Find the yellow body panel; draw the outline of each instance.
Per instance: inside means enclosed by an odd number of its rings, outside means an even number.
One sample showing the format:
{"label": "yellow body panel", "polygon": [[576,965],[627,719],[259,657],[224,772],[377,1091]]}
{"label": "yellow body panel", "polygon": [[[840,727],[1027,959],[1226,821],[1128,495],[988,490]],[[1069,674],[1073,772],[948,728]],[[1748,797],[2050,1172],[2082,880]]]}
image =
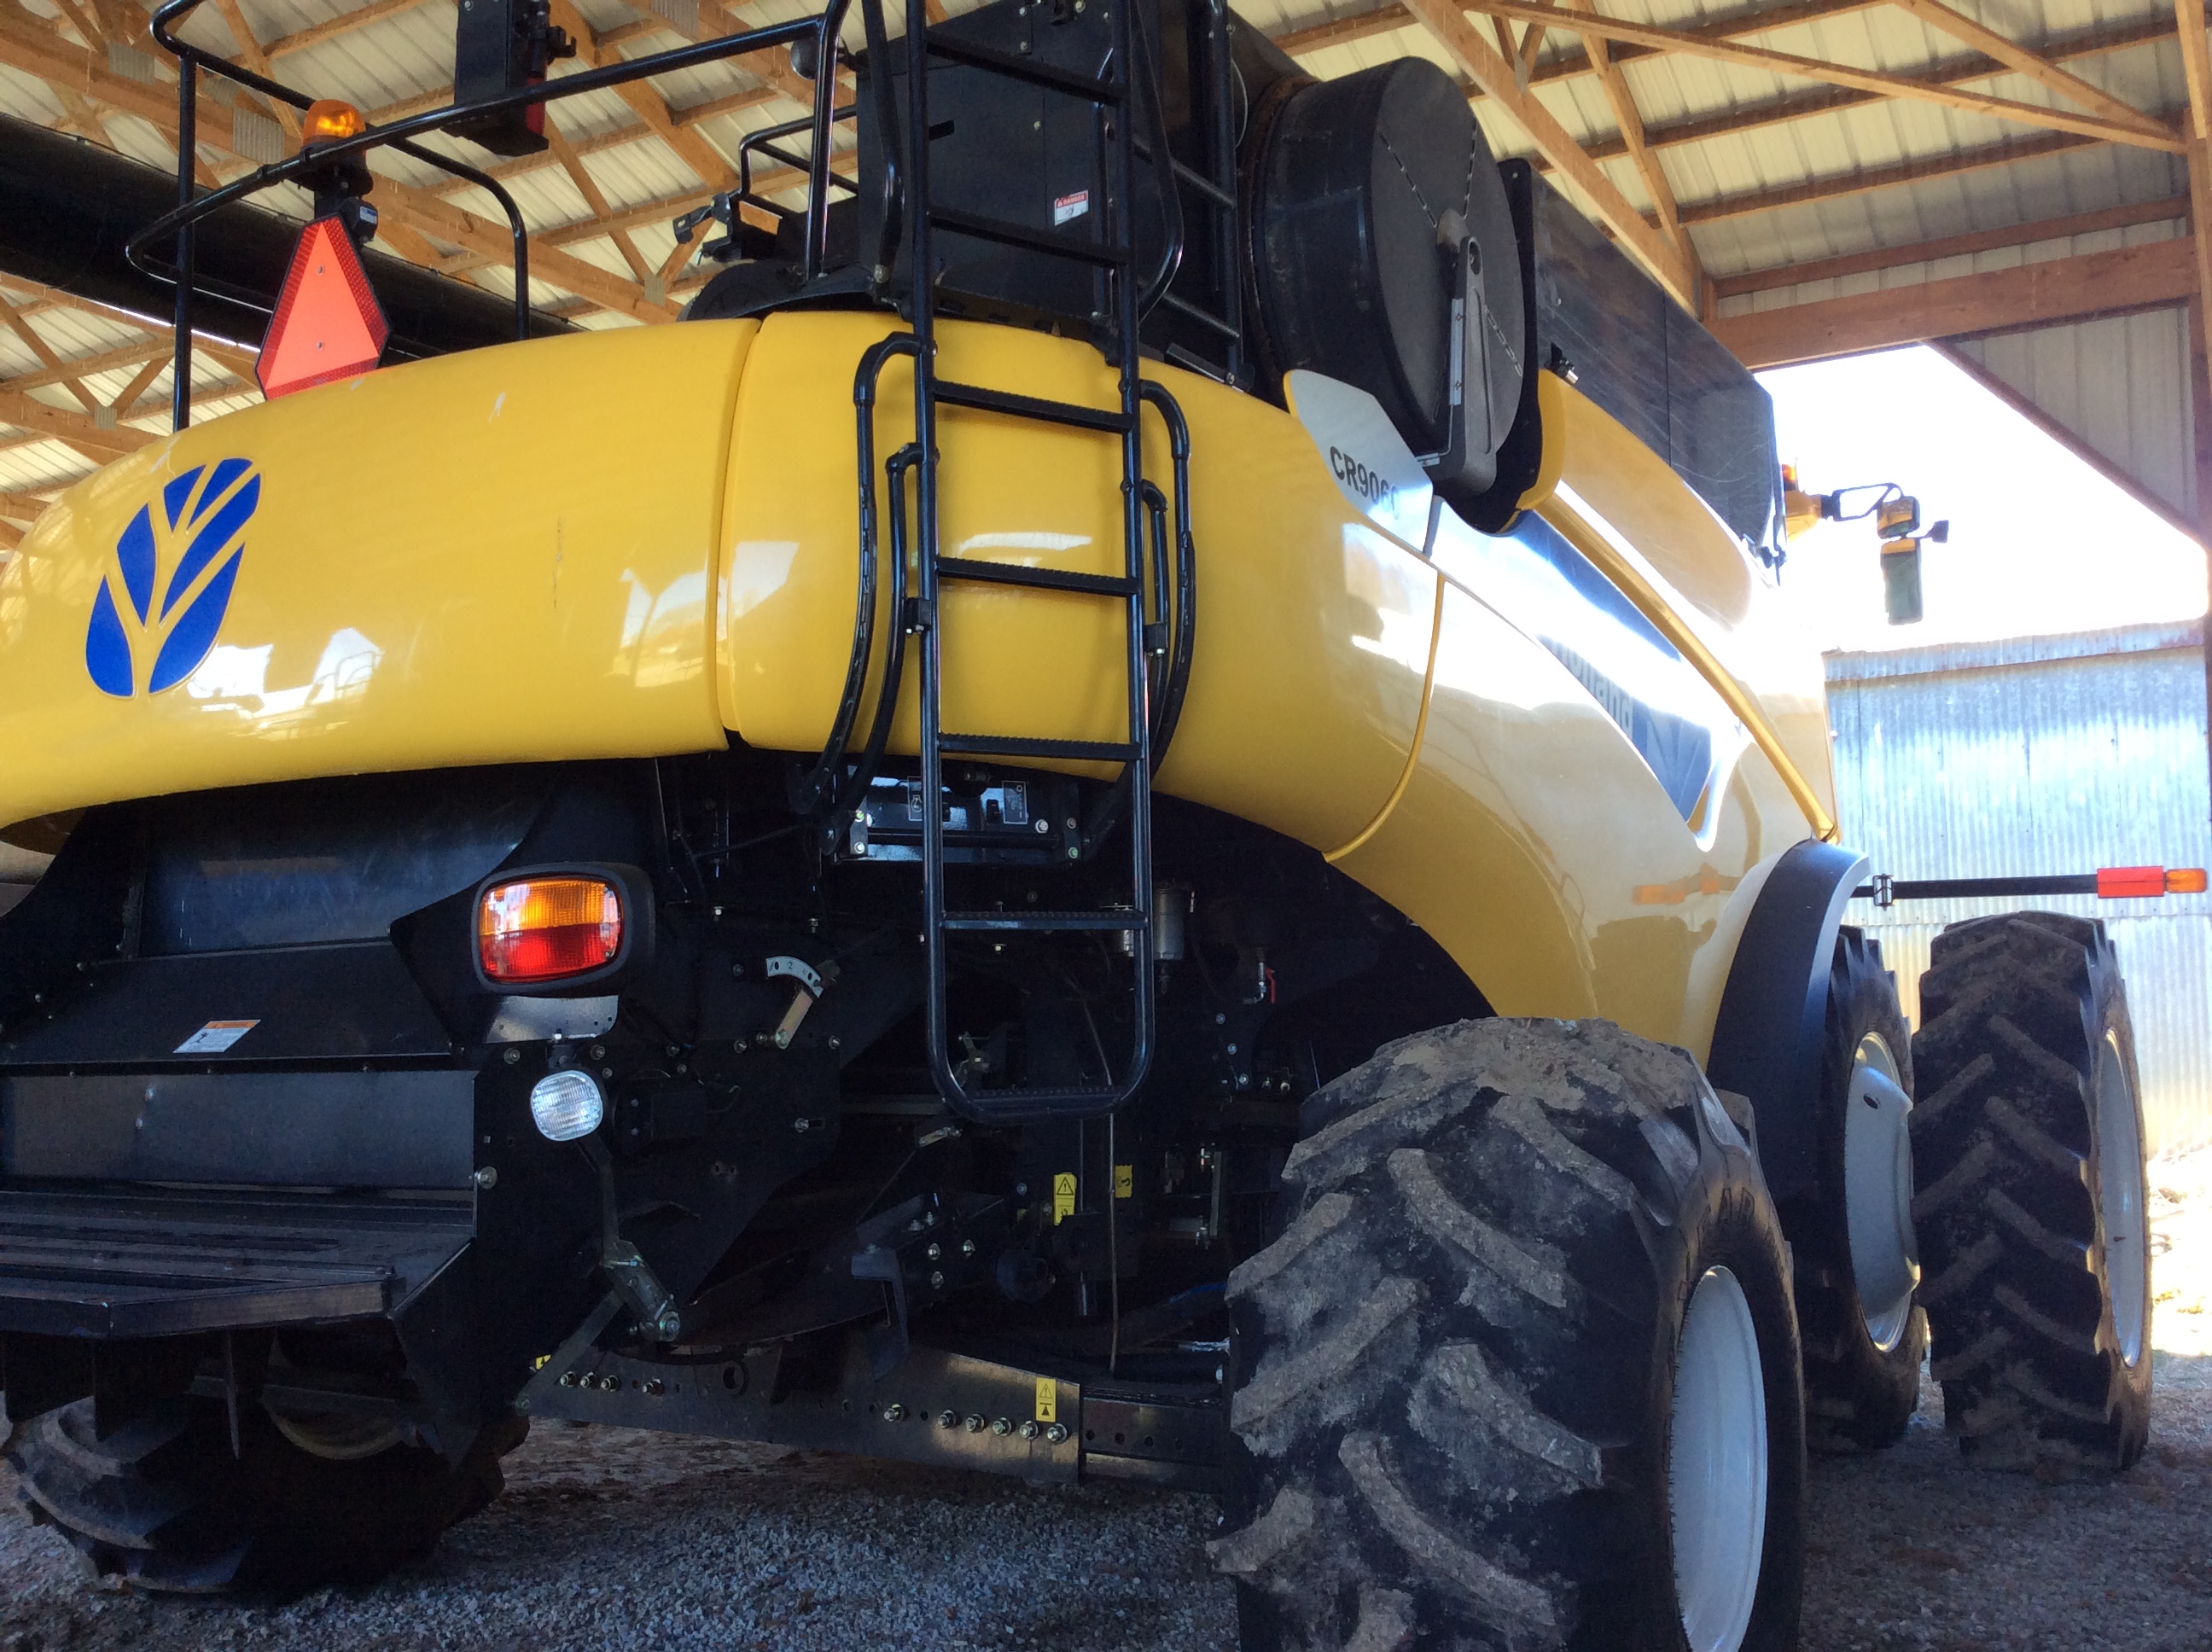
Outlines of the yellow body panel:
{"label": "yellow body panel", "polygon": [[[1161,778],[1163,789],[1261,823],[1322,849],[1358,833],[1387,799],[1411,747],[1435,599],[1434,574],[1347,504],[1298,425],[1283,411],[1187,372],[1152,367],[1181,404],[1193,432],[1194,519],[1200,581],[1194,671],[1182,724]],[[854,613],[857,521],[850,364],[893,327],[886,317],[800,313],[770,318],[746,369],[730,474],[720,623],[724,714],[748,744],[777,750],[820,749],[845,676]],[[1118,604],[1097,598],[947,581],[939,602],[948,730],[1092,739],[1126,739],[1122,618]],[[945,554],[1102,574],[1122,571],[1117,439],[954,409],[940,412],[940,538]],[[1108,409],[1115,404],[1115,375],[1090,346],[992,325],[951,324],[941,328],[942,377]],[[884,371],[875,429],[878,462],[912,438],[910,367],[899,358]],[[910,650],[892,750],[915,750],[915,659]],[[1147,415],[1146,470],[1164,488],[1172,474],[1163,427]]]}
{"label": "yellow body panel", "polygon": [[[118,464],[64,496],[0,575],[0,822],[155,793],[358,771],[713,750],[730,729],[754,747],[811,753],[826,738],[850,653],[858,548],[853,370],[889,317],[822,312],[532,343],[391,370],[206,424]],[[1703,1054],[1740,927],[1766,866],[1833,810],[1818,657],[1790,636],[1765,577],[1674,473],[1582,396],[1547,378],[1540,520],[1635,598],[1678,650],[1758,732],[1717,714],[1713,779],[1693,810],[1673,798],[1609,710],[1521,610],[1479,535],[1422,552],[1381,531],[1340,491],[1312,438],[1291,414],[1206,379],[1150,364],[1188,417],[1199,596],[1193,677],[1160,790],[1257,823],[1318,849],[1430,931],[1503,1012],[1604,1016]],[[131,515],[193,465],[248,458],[265,481],[217,648],[186,683],[130,697],[103,694],[87,676],[87,620]],[[948,729],[1119,739],[1125,693],[1121,608],[1103,599],[948,582],[939,607]],[[947,554],[1099,573],[1121,571],[1119,464],[1113,438],[950,409],[940,416],[941,546]],[[943,377],[1108,408],[1115,376],[1088,345],[1011,329],[951,323],[941,329]],[[878,465],[911,437],[910,370],[897,358],[882,374],[874,429]],[[915,750],[915,659],[910,650],[894,750]],[[1146,415],[1146,474],[1171,485],[1164,428]]]}
{"label": "yellow body panel", "polygon": [[[474,351],[368,375],[198,424],[109,466],[58,501],[0,573],[0,823],[119,799],[330,774],[690,750],[720,743],[707,607],[731,411],[755,322],[581,336]],[[188,679],[158,694],[147,689],[161,616],[133,650],[134,695],[103,694],[87,675],[87,622],[104,580],[125,611],[118,538],[172,478],[230,458],[252,461],[262,484],[215,648]],[[180,548],[164,543],[156,586],[169,580]]]}

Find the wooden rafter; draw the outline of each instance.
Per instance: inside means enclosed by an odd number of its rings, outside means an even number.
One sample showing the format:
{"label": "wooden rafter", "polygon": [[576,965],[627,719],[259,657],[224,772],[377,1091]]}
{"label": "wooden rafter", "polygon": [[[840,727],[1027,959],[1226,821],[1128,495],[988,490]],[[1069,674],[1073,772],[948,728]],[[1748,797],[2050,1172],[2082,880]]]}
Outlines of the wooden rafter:
{"label": "wooden rafter", "polygon": [[[1513,67],[1479,35],[1454,0],[1407,0],[1411,10],[1459,66],[1520,125],[1540,155],[1578,190],[1597,216],[1682,303],[1695,309],[1697,279],[1673,242],[1646,221],[1541,102],[1518,87]],[[1574,13],[1557,13],[1572,26]],[[1549,21],[1553,9],[1545,8],[1546,18],[1530,20]]]}
{"label": "wooden rafter", "polygon": [[1929,24],[2057,94],[2123,124],[2136,124],[2148,118],[2128,104],[2064,70],[2057,64],[1954,9],[1942,0],[1892,0],[1894,3]]}
{"label": "wooden rafter", "polygon": [[70,412],[0,384],[0,422],[43,438],[59,440],[102,461],[131,452],[156,439],[150,434],[118,423],[104,428],[88,415]]}
{"label": "wooden rafter", "polygon": [[272,41],[264,48],[271,59],[307,50],[389,18],[420,9],[430,0],[370,0],[368,4]]}
{"label": "wooden rafter", "polygon": [[612,211],[606,197],[552,117],[544,122],[544,132],[551,149],[584,199],[594,226],[593,234],[608,235],[648,294],[659,281],[658,274],[639,252],[626,228],[606,225]]}
{"label": "wooden rafter", "polygon": [[1695,224],[1750,216],[1782,207],[1838,199],[1896,186],[1951,177],[2094,147],[2095,140],[2064,133],[2050,133],[2030,138],[2014,139],[1887,166],[1817,178],[1802,183],[1719,197],[1684,205],[1682,214],[1685,222]]}
{"label": "wooden rafter", "polygon": [[[1611,58],[1610,43],[1599,33],[1583,33],[1580,37],[1595,70],[1625,151],[1644,185],[1659,222],[1686,271],[1692,293],[1698,293],[1703,273],[1697,252],[1680,215],[1673,187],[1659,161],[1648,146],[1644,125],[1625,76]],[[1590,0],[1571,0],[1573,10],[1595,10]],[[1525,69],[1518,85],[1525,94],[1527,82]],[[1537,24],[1528,25],[1531,33],[1539,32]]]}
{"label": "wooden rafter", "polygon": [[1711,282],[1716,298],[1722,299],[1918,264],[2158,222],[2169,222],[2190,217],[2191,200],[2185,195],[2091,210],[2063,217],[1956,234],[1913,245],[1883,248],[1717,278]]}
{"label": "wooden rafter", "polygon": [[[2189,100],[2186,160],[2194,224],[2192,241],[2197,278],[2194,314],[2197,331],[2203,332],[2206,317],[2212,317],[2212,47],[2208,47],[2205,0],[2176,0],[2176,19]],[[2200,514],[2212,515],[2212,501],[2200,501]],[[2208,654],[2208,669],[2212,671],[2212,654]]]}
{"label": "wooden rafter", "polygon": [[[1826,87],[1739,106],[1718,114],[1695,116],[1645,127],[1646,146],[1656,150],[1742,134],[1882,101],[1881,94],[1850,88]],[[2055,63],[2096,57],[2172,38],[2174,31],[2161,19],[2149,19],[2117,27],[2084,29],[2045,44],[2043,55]],[[1914,77],[1941,84],[1961,84],[2004,71],[2003,65],[1979,53],[1937,64]],[[1626,146],[1618,136],[1590,141],[1583,147],[1601,161],[1626,154]],[[1625,59],[1616,52],[1616,64]]]}
{"label": "wooden rafter", "polygon": [[[167,85],[149,85],[112,72],[102,57],[64,43],[54,32],[27,29],[0,11],[0,64],[73,88],[99,105],[146,119],[173,144],[178,137],[173,96]],[[434,194],[380,175],[374,198],[386,219],[504,262],[509,253],[509,234],[504,224],[477,216]],[[641,286],[533,240],[532,276],[640,320],[673,320],[674,308],[649,301]],[[236,155],[228,109],[203,99],[197,135],[203,148]]]}
{"label": "wooden rafter", "polygon": [[2149,116],[2138,113],[2129,122],[2028,104],[1960,87],[1932,83],[1910,76],[1860,69],[1734,41],[1705,38],[1692,32],[1579,13],[1532,0],[1480,0],[1480,9],[1495,15],[1603,34],[1607,39],[1654,46],[1659,49],[1905,99],[1928,101],[1965,111],[2130,145],[2178,153],[2184,148],[2181,137]]}
{"label": "wooden rafter", "polygon": [[1816,302],[1758,311],[1711,322],[1711,330],[1749,367],[1762,367],[1856,354],[1915,343],[2028,328],[2180,303],[2197,290],[2196,258],[2189,243],[2174,238],[2111,251],[2029,263],[1999,270],[1903,285]]}

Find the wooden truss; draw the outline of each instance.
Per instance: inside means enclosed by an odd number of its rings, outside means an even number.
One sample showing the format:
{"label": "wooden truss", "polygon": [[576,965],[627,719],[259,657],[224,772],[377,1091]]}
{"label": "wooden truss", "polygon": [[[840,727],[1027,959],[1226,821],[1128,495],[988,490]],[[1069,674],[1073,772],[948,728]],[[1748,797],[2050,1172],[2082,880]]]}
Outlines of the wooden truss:
{"label": "wooden truss", "polygon": [[[1418,28],[1459,72],[1497,146],[1524,151],[1673,294],[1758,363],[2195,299],[2212,291],[2212,80],[2203,0],[2175,0],[2178,9],[2027,43],[2007,36],[1949,0],[1797,0],[1713,11],[1692,26],[1662,26],[1608,15],[1636,0],[1385,0],[1276,36],[1282,48],[1303,58],[1359,39]],[[664,252],[667,220],[732,185],[738,126],[793,117],[812,93],[779,52],[754,53],[713,70],[724,84],[678,106],[653,82],[621,88],[622,118],[586,131],[562,105],[549,111],[547,153],[489,167],[496,177],[559,174],[573,191],[574,209],[530,226],[533,296],[541,307],[600,325],[672,321],[700,279],[690,246]],[[2090,233],[2080,218],[1747,276],[1709,276],[1696,240],[1704,226],[2099,146],[2173,155],[2190,196],[2090,215],[2099,227],[2174,225],[2172,241],[2030,263],[1992,275],[1949,272],[1873,301],[1840,296],[1717,321],[1720,299],[1779,288]],[[139,445],[162,428],[167,368],[164,341],[139,321],[103,313],[111,342],[70,356],[39,323],[76,301],[0,284],[0,326],[27,345],[37,368],[0,381],[0,448],[55,442],[88,465]],[[143,0],[0,0],[0,66],[44,83],[61,126],[113,146],[118,125],[175,141],[173,66],[149,42]],[[1702,146],[1778,137],[1794,124],[1881,104],[1948,111],[1967,136],[1940,154],[1748,192],[1700,191]],[[483,195],[461,183],[416,184],[380,174],[375,192],[386,249],[445,274],[497,286],[504,278],[508,234]],[[258,39],[240,0],[216,0],[195,21],[195,39],[247,65],[312,82],[302,54],[392,27],[430,0],[372,0],[289,35]],[[595,30],[568,0],[553,0],[555,20],[578,40],[583,66],[755,25],[742,0],[686,0]],[[1925,26],[1925,61],[1875,66],[1777,49],[1766,38],[1882,6],[1905,11]],[[1655,118],[1638,104],[1638,82],[1660,58],[1700,60],[1759,72],[1773,88],[1717,112]],[[287,148],[297,140],[290,111],[203,96],[197,162],[210,184],[237,174],[268,154],[272,120]],[[2177,41],[2190,100],[2177,110],[2135,107],[2103,85],[2100,65],[2121,52],[2173,52]],[[649,146],[692,181],[654,199],[624,193],[621,152]],[[251,363],[204,346],[196,397],[252,396]],[[0,556],[5,556],[39,492],[0,493]],[[370,115],[380,121],[438,106],[452,88],[429,84]]]}

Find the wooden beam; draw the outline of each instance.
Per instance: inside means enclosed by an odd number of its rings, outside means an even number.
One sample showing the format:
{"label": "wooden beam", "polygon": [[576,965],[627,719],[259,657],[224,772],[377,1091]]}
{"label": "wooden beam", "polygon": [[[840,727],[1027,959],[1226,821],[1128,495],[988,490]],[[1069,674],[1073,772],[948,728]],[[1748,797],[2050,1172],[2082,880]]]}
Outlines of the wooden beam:
{"label": "wooden beam", "polygon": [[[271,76],[270,62],[246,21],[238,0],[216,0],[217,7],[233,36],[236,58],[247,68],[264,76]],[[267,109],[291,143],[298,145],[301,132],[298,112],[289,105],[255,94],[252,100]]]}
{"label": "wooden beam", "polygon": [[51,501],[39,497],[30,492],[0,490],[0,517],[28,525],[35,522]]}
{"label": "wooden beam", "polygon": [[[1407,0],[1410,9],[1455,62],[1522,128],[1538,153],[1580,191],[1597,217],[1686,308],[1696,308],[1696,277],[1673,243],[1645,220],[1540,101],[1519,88],[1513,69],[1474,29],[1454,0]],[[1571,30],[1578,15],[1543,6],[1541,21],[1561,17]]]}
{"label": "wooden beam", "polygon": [[[1875,93],[1826,86],[1740,106],[1719,113],[1699,115],[1645,128],[1646,146],[1655,150],[1744,134],[1790,122],[1875,104],[1884,100]],[[2112,27],[2081,30],[2044,44],[2044,54],[2052,61],[2073,61],[2171,39],[2175,33],[2160,17]],[[1978,53],[1938,64],[1915,77],[1940,84],[1960,84],[2006,72],[2002,64]],[[1586,151],[1601,161],[1626,155],[1626,143],[1617,135],[1585,143]],[[1625,60],[1626,47],[1613,52],[1616,64]]]}
{"label": "wooden beam", "polygon": [[366,5],[271,41],[264,50],[270,58],[308,50],[329,40],[399,15],[418,9],[431,0],[372,0]]}
{"label": "wooden beam", "polygon": [[1908,76],[1863,70],[1760,47],[1705,37],[1686,31],[1580,14],[1533,0],[1480,0],[1480,10],[1524,21],[1540,21],[1554,27],[1594,29],[1609,39],[1650,46],[1663,50],[1897,97],[1922,100],[2034,125],[2175,154],[2183,147],[2179,136],[2143,115],[2137,125],[2041,106]]}
{"label": "wooden beam", "polygon": [[549,115],[544,123],[544,134],[553,152],[584,199],[594,224],[607,226],[595,232],[610,237],[642,287],[652,289],[648,276],[657,281],[657,275],[641,257],[625,228],[605,224],[612,211],[602,191],[554,118]]}
{"label": "wooden beam", "polygon": [[2148,116],[2106,92],[2082,80],[2048,59],[1953,9],[1942,0],[1893,0],[1901,9],[2051,92],[2121,124],[2159,127]]}
{"label": "wooden beam", "polygon": [[81,381],[81,377],[65,366],[48,343],[31,326],[30,320],[4,298],[0,296],[0,320],[26,344],[50,377],[48,381],[60,384],[68,390],[85,410],[89,410],[97,405],[97,400]]}
{"label": "wooden beam", "polygon": [[[112,71],[102,57],[66,45],[52,31],[32,31],[0,11],[0,64],[72,88],[106,106],[149,121],[173,145],[178,139],[175,103],[169,87],[137,82]],[[426,191],[380,173],[373,198],[385,217],[504,262],[512,243],[505,223],[485,220]],[[650,302],[641,286],[553,248],[532,243],[532,276],[641,321],[672,321],[677,313],[671,306]],[[204,99],[195,134],[202,146],[236,154],[228,109]]]}
{"label": "wooden beam", "polygon": [[150,434],[123,426],[102,430],[90,417],[54,407],[29,395],[0,387],[0,422],[39,436],[63,440],[82,451],[92,452],[103,459],[132,452],[158,439]]}
{"label": "wooden beam", "polygon": [[1804,183],[1714,197],[1682,206],[1683,222],[1692,225],[1754,214],[1790,205],[1835,199],[1906,184],[1949,177],[2095,146],[2094,140],[2060,132],[2028,139],[2014,139],[1942,155],[1808,180]]}
{"label": "wooden beam", "polygon": [[2197,288],[2196,261],[2191,241],[2175,239],[2108,252],[2040,261],[2006,270],[1900,286],[1835,299],[1717,319],[1709,326],[1747,366],[1758,368],[1856,354],[1937,339],[2022,329],[2185,301]]}
{"label": "wooden beam", "polygon": [[1717,298],[1725,298],[2010,247],[2189,217],[2190,198],[2183,196],[2089,211],[2059,218],[1967,233],[1905,246],[1890,247],[1712,279],[1711,286]]}
{"label": "wooden beam", "polygon": [[165,351],[163,355],[147,361],[120,392],[107,401],[106,408],[111,412],[124,416],[136,405],[142,395],[148,391],[151,385],[172,367],[169,353]]}
{"label": "wooden beam", "polygon": [[657,224],[665,228],[673,218],[712,199],[717,191],[704,185],[610,213],[604,218],[579,221],[542,231],[542,239],[552,245],[570,245],[619,232],[628,232]]}
{"label": "wooden beam", "polygon": [[[1601,87],[1627,154],[1650,194],[1657,219],[1688,275],[1692,293],[1698,293],[1704,274],[1694,246],[1680,217],[1672,186],[1656,155],[1648,148],[1642,118],[1624,76],[1611,58],[1611,45],[1601,34],[1592,32],[1579,36],[1597,73]],[[1516,88],[1525,95],[1528,83],[1526,61],[1517,61]],[[1592,10],[1591,0],[1570,0],[1576,11]],[[1529,36],[1540,36],[1542,30],[1534,23],[1528,26]],[[1688,301],[1693,311],[1700,307],[1697,298]]]}
{"label": "wooden beam", "polygon": [[125,345],[92,355],[62,361],[58,365],[0,380],[0,386],[15,390],[27,390],[76,378],[80,380],[100,374],[126,367],[136,367],[147,361],[158,358],[166,361],[172,350],[173,342],[164,337]]}

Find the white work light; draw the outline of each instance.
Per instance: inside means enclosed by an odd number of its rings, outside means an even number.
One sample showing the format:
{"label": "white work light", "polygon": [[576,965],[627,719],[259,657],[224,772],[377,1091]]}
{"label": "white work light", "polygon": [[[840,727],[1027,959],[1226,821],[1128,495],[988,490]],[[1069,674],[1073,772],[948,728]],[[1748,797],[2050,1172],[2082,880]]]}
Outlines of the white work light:
{"label": "white work light", "polygon": [[534,1122],[543,1136],[554,1142],[574,1141],[595,1131],[605,1119],[604,1096],[598,1083],[585,1071],[570,1069],[549,1074],[534,1084],[529,1099]]}

